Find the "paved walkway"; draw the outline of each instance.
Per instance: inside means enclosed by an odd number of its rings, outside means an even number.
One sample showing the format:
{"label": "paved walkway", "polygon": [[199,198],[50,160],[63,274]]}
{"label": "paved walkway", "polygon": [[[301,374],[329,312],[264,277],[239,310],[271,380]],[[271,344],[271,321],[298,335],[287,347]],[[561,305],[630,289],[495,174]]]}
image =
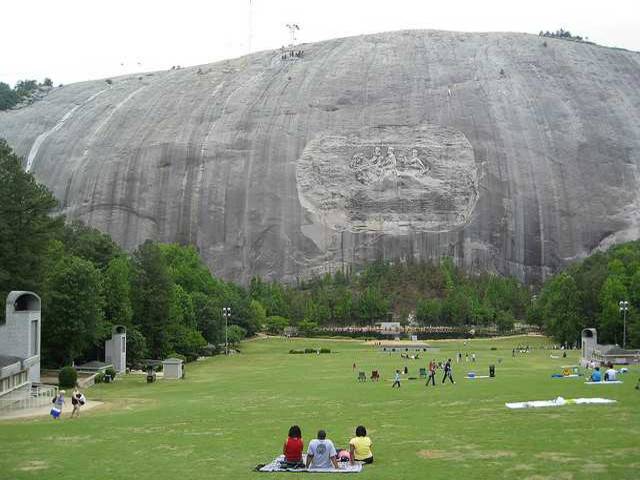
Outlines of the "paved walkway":
{"label": "paved walkway", "polygon": [[[37,407],[39,408],[17,410],[13,410],[6,412],[0,412],[0,421],[49,416],[51,408],[50,406]],[[93,409],[104,404],[104,402],[96,401],[88,401],[81,409],[80,416],[82,416],[85,411]],[[65,405],[62,412],[61,419],[68,419],[72,411],[71,405]]]}

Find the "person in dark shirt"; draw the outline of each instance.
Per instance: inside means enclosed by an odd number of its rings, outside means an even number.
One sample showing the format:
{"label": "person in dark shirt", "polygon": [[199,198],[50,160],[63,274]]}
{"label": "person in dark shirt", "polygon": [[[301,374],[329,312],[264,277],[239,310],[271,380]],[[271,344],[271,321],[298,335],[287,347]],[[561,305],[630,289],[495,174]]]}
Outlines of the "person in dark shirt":
{"label": "person in dark shirt", "polygon": [[456,384],[452,376],[452,374],[451,359],[449,358],[445,364],[444,367],[444,375],[442,381],[443,385],[448,377],[449,378],[452,384]]}

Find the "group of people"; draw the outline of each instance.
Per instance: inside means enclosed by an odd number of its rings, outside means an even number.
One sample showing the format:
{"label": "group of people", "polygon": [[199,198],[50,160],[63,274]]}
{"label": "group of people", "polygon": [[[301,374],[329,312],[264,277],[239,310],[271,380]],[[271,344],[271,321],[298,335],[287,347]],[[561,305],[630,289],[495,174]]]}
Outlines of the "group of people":
{"label": "group of people", "polygon": [[[465,362],[469,363],[470,358],[472,362],[476,362],[476,354],[474,353],[472,353],[470,357],[469,353],[465,353]],[[457,352],[456,359],[457,363],[460,363],[462,360],[462,354],[461,352]]]}
{"label": "group of people", "polygon": [[[50,414],[55,421],[60,418],[65,401],[65,390],[60,390],[56,396],[52,400],[53,406],[51,409]],[[73,393],[71,398],[71,402],[73,409],[70,418],[79,417],[81,407],[85,405],[86,401],[86,397],[76,388]]]}
{"label": "group of people", "polygon": [[[428,387],[431,383],[434,387],[436,384],[436,372],[440,367],[443,371],[442,383],[444,384],[448,378],[452,384],[455,384],[452,374],[452,359],[450,358],[445,362],[437,362],[433,359],[429,362],[428,369],[428,375],[426,385]],[[400,388],[401,384],[401,371],[396,369],[392,388]],[[404,372],[406,375],[409,371],[405,365]]]}
{"label": "group of people", "polygon": [[307,451],[306,460],[303,460],[304,443],[299,425],[292,425],[289,430],[287,438],[284,443],[283,448],[284,459],[283,466],[287,468],[303,468],[324,469],[339,468],[339,462],[349,462],[353,465],[356,461],[368,464],[373,462],[372,444],[365,427],[361,425],[356,428],[355,435],[349,442],[349,450],[337,449],[332,441],[327,438],[325,430],[318,430],[316,439],[310,440]]}
{"label": "group of people", "polygon": [[600,371],[600,367],[596,366],[594,370],[591,375],[590,380],[591,382],[612,381],[616,381],[617,377],[617,371],[613,367],[611,363],[608,364],[608,369],[604,373],[604,377]]}

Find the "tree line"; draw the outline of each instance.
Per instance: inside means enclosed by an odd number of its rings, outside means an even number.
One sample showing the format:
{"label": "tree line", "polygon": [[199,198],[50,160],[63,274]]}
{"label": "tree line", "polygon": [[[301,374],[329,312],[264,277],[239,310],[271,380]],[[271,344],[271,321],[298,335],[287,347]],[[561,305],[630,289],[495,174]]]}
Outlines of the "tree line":
{"label": "tree line", "polygon": [[[622,317],[618,309],[618,300],[629,300],[629,345],[640,345],[640,241],[621,245],[577,263],[549,279],[541,288],[529,288],[515,279],[490,273],[474,274],[458,268],[449,257],[436,263],[378,261],[364,266],[358,271],[339,271],[289,285],[255,278],[245,287],[213,277],[194,247],[146,241],[130,254],[119,247],[109,236],[78,222],[66,223],[58,213],[58,202],[46,187],[37,183],[5,141],[0,140],[0,307],[4,312],[4,301],[9,290],[33,290],[43,297],[42,350],[45,363],[54,366],[102,357],[104,341],[115,324],[127,326],[128,361],[134,364],[144,358],[162,358],[178,354],[191,359],[206,350],[217,350],[227,335],[232,344],[261,330],[278,334],[293,326],[304,335],[312,335],[323,327],[369,325],[392,318],[406,324],[411,322],[427,326],[495,326],[508,333],[516,322],[540,325],[560,342],[575,343],[583,327],[596,326],[603,341],[621,343]],[[226,331],[222,307],[231,307],[230,327]]]}
{"label": "tree line", "polygon": [[39,83],[35,80],[22,80],[17,82],[13,89],[12,87],[4,82],[0,82],[0,111],[9,109],[21,102],[29,98],[42,87],[52,87],[54,82],[49,78],[45,78],[42,83]]}
{"label": "tree line", "polygon": [[622,345],[624,316],[619,305],[620,300],[629,302],[629,309],[627,313],[627,346],[634,346],[640,348],[640,289],[640,241],[633,241],[614,246],[605,252],[598,252],[579,262],[570,265],[563,271],[550,278],[543,286],[539,294],[534,298],[530,314],[532,321],[544,325],[546,332],[562,342],[572,344],[578,341],[583,328],[598,328],[598,343]]}

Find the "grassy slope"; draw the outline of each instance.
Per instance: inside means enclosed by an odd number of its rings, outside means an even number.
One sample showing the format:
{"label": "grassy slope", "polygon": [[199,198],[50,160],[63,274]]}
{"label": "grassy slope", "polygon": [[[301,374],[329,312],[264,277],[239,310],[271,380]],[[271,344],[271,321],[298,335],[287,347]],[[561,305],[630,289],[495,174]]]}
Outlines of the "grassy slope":
{"label": "grassy slope", "polygon": [[[106,400],[110,404],[73,421],[43,419],[0,423],[0,479],[46,478],[76,478],[160,479],[263,478],[250,468],[270,460],[280,449],[289,425],[299,423],[307,442],[318,428],[325,428],[338,446],[346,445],[357,423],[366,425],[373,440],[376,463],[366,468],[362,478],[445,479],[457,478],[506,479],[637,479],[640,465],[640,393],[633,388],[638,377],[637,368],[625,377],[625,384],[617,386],[586,386],[579,380],[552,380],[549,374],[578,359],[575,351],[566,359],[552,360],[546,350],[511,359],[512,340],[474,340],[472,348],[478,355],[477,369],[486,374],[487,365],[502,356],[495,380],[464,380],[467,364],[453,365],[457,384],[425,388],[422,381],[405,381],[400,391],[390,389],[390,382],[357,384],[351,366],[354,361],[364,369],[380,368],[385,379],[391,378],[392,369],[407,364],[413,374],[423,363],[375,352],[374,347],[355,342],[320,340],[286,341],[274,338],[246,343],[243,354],[229,358],[219,357],[188,365],[187,380],[146,385],[142,377],[128,377],[114,384],[97,386],[88,391],[88,398]],[[509,411],[503,402],[553,398],[559,395],[566,397],[603,396],[620,400],[616,406],[568,406],[556,409]],[[338,352],[330,355],[288,355],[289,347],[327,346]],[[452,356],[462,342],[444,342],[438,357]],[[527,339],[527,343],[539,345],[543,339]],[[488,350],[494,344],[501,350]]]}

